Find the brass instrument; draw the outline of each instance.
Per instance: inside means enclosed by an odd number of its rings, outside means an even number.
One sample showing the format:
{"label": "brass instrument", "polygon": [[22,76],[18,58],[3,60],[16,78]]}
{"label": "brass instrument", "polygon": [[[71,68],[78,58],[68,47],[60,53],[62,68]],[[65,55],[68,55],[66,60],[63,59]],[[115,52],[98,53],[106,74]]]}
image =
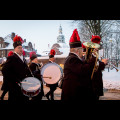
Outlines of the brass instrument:
{"label": "brass instrument", "polygon": [[[85,42],[82,44],[86,46],[86,52],[85,61],[89,62],[90,58],[91,59],[93,51],[95,48],[100,48],[100,45],[96,43],[90,42]],[[98,54],[97,52],[96,55],[96,59],[94,67],[92,73],[91,78],[92,80],[95,70],[96,72],[98,67],[97,66]]]}
{"label": "brass instrument", "polygon": [[2,64],[0,64],[0,72],[2,69]]}
{"label": "brass instrument", "polygon": [[86,51],[85,60],[87,62],[89,62],[90,58],[91,59],[94,48],[92,48],[86,47]]}
{"label": "brass instrument", "polygon": [[96,52],[96,59],[94,67],[92,72],[91,79],[93,78],[93,75],[96,70],[97,72],[97,68],[98,70],[97,61],[99,56]]}

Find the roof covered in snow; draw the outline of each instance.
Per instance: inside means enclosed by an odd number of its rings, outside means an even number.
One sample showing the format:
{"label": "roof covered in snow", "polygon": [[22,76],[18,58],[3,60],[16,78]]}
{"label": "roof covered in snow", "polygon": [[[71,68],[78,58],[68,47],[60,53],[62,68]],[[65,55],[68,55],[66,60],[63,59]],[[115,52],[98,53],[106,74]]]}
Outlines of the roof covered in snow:
{"label": "roof covered in snow", "polygon": [[11,37],[11,34],[7,35],[4,39],[4,42],[11,43],[9,44],[13,43],[13,41]]}
{"label": "roof covered in snow", "polygon": [[[5,37],[4,38],[4,42],[9,43],[7,44],[9,45],[4,48],[0,48],[0,50],[13,50],[14,49],[13,45],[13,41],[11,37],[11,34],[9,34]],[[25,42],[21,45],[24,47],[24,46],[28,46],[28,43],[30,42]],[[24,51],[28,52],[32,52],[29,50],[24,48]],[[37,53],[37,54],[41,55],[38,53]],[[37,51],[36,50],[36,52],[37,52]]]}
{"label": "roof covered in snow", "polygon": [[1,48],[1,50],[8,49],[14,49],[13,46],[13,41],[10,34],[8,35],[4,38],[4,42],[5,42],[9,43],[7,47],[3,48]]}

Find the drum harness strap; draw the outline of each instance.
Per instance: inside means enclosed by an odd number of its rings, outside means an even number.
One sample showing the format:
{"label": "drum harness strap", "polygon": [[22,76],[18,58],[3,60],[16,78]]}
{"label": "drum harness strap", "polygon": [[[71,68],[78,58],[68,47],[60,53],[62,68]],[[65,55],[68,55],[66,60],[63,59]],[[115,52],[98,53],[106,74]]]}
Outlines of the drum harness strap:
{"label": "drum harness strap", "polygon": [[28,68],[32,76],[33,78],[34,76],[32,72],[28,66]]}
{"label": "drum harness strap", "polygon": [[[30,72],[32,76],[33,78],[34,76],[32,72],[28,66],[28,69]],[[20,87],[22,82],[18,83],[19,82],[16,82]]]}

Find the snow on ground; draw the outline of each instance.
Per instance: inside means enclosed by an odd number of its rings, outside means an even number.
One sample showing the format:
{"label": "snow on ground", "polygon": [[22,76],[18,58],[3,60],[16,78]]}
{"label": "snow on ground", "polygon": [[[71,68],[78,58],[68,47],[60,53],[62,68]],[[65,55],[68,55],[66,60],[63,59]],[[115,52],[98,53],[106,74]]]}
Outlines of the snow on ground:
{"label": "snow on ground", "polygon": [[104,88],[109,89],[115,89],[120,90],[120,67],[118,68],[119,70],[117,73],[115,69],[111,70],[108,72],[108,69],[105,69],[103,72],[103,84]]}

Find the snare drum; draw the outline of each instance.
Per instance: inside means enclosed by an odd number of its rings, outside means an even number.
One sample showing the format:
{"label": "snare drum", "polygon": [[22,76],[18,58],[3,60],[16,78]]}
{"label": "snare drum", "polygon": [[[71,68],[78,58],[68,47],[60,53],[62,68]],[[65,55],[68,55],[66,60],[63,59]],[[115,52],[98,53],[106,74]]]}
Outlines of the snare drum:
{"label": "snare drum", "polygon": [[62,69],[58,64],[54,63],[48,63],[44,65],[41,69],[41,73],[43,82],[45,82],[47,84],[54,84],[58,83],[61,79],[63,75],[63,70]]}
{"label": "snare drum", "polygon": [[38,95],[41,90],[41,84],[40,80],[34,77],[28,77],[24,79],[23,80],[21,83],[21,89],[24,95],[29,97],[33,97]]}

